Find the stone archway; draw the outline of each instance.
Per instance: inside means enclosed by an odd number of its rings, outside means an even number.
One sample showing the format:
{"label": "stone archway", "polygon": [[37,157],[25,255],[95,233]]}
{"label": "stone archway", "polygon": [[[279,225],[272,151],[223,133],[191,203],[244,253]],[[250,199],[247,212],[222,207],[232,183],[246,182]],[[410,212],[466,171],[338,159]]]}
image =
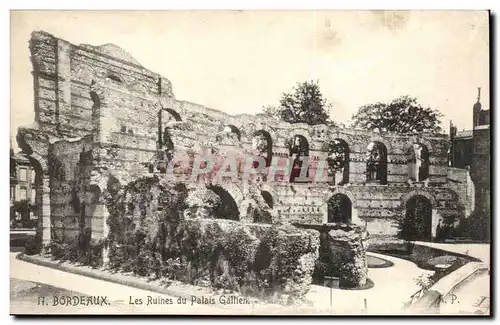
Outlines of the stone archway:
{"label": "stone archway", "polygon": [[183,120],[180,115],[174,110],[170,108],[161,108],[158,112],[158,149],[166,149],[170,151],[174,149],[174,144],[172,138],[171,130],[170,126],[170,122],[175,121],[179,122]]}
{"label": "stone archway", "polygon": [[357,202],[356,197],[348,190],[344,187],[335,187],[334,191],[332,192],[325,193],[322,198],[322,202],[323,202],[321,210],[323,215],[322,222],[325,223],[329,222],[329,204],[330,200],[338,195],[340,198],[344,197],[349,200],[351,208],[350,217],[350,223],[356,225],[362,226],[365,223],[358,217]]}
{"label": "stone archway", "polygon": [[421,182],[425,180],[429,177],[429,152],[426,146],[422,144],[416,143],[407,149],[406,155],[407,155],[408,176],[411,181]]}
{"label": "stone archway", "polygon": [[308,178],[309,174],[308,170],[310,166],[306,166],[307,170],[305,175],[301,175],[302,171],[303,164],[308,162],[307,158],[304,158],[309,156],[309,143],[306,137],[300,134],[296,134],[290,138],[288,146],[289,148],[289,156],[291,160],[292,158],[292,163],[289,181],[291,183],[299,181],[300,179],[304,177]]}
{"label": "stone archway", "polygon": [[46,161],[42,156],[34,152],[29,157],[29,161],[33,167],[35,174],[35,195],[36,193],[35,203],[38,214],[37,234],[41,236],[42,240],[41,244],[43,249],[49,245],[52,239],[52,231],[53,233],[51,213],[50,194],[50,177]]}
{"label": "stone archway", "polygon": [[240,212],[237,204],[235,200],[231,194],[225,189],[218,185],[207,185],[207,188],[212,191],[217,195],[218,195],[221,200],[221,204],[217,207],[215,212],[216,218],[222,219],[226,219],[238,221],[240,220]]}
{"label": "stone archway", "polygon": [[387,148],[385,144],[379,141],[373,141],[367,146],[366,171],[367,182],[374,183],[383,184],[387,184],[387,159],[388,153]]}
{"label": "stone archway", "polygon": [[328,220],[327,218],[328,223],[343,223],[350,224],[352,221],[352,203],[348,196],[344,194],[338,193],[332,196],[328,201]]}
{"label": "stone archway", "polygon": [[240,140],[241,142],[241,131],[235,126],[231,124],[229,124],[224,126],[223,132],[227,133],[231,133],[235,135],[239,142]]}
{"label": "stone archway", "polygon": [[433,207],[431,201],[426,197],[422,195],[415,195],[408,199],[404,207],[404,218],[401,225],[400,234],[403,239],[408,240],[431,241],[433,236]]}
{"label": "stone archway", "polygon": [[41,243],[42,252],[45,252],[52,239],[52,235],[53,231],[51,213],[51,199],[50,178],[48,160],[48,151],[49,143],[48,138],[41,134],[39,130],[20,128],[16,138],[18,144],[22,151],[28,158],[34,169],[36,177],[36,204],[38,208],[38,217],[37,236],[41,239]]}
{"label": "stone archway", "polygon": [[328,171],[329,177],[333,177],[333,184],[337,185],[341,185],[349,183],[349,164],[350,160],[349,155],[349,146],[346,141],[339,138],[335,138],[328,143],[328,156],[327,160],[328,164]]}
{"label": "stone archway", "polygon": [[267,168],[271,165],[273,150],[273,142],[270,133],[266,131],[261,129],[253,133],[252,144],[252,149],[256,151],[259,155],[265,155],[266,163]]}
{"label": "stone archway", "polygon": [[402,197],[401,202],[401,206],[404,208],[407,204],[407,203],[412,197],[417,196],[417,195],[422,196],[428,199],[433,207],[437,207],[437,203],[435,199],[429,192],[422,190],[415,190],[408,193]]}

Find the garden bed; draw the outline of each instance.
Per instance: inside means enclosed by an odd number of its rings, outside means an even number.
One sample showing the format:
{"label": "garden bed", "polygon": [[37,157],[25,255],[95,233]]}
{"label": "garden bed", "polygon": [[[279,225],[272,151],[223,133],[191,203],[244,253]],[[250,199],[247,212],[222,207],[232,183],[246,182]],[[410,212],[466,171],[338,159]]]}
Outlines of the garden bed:
{"label": "garden bed", "polygon": [[420,268],[426,270],[435,271],[435,272],[430,279],[434,282],[456,270],[462,266],[470,262],[480,262],[480,260],[469,256],[413,243],[395,242],[394,243],[372,244],[367,251],[403,259],[413,262]]}
{"label": "garden bed", "polygon": [[370,255],[367,254],[367,258],[368,268],[384,268],[391,267],[395,264],[390,261],[379,257],[378,257]]}

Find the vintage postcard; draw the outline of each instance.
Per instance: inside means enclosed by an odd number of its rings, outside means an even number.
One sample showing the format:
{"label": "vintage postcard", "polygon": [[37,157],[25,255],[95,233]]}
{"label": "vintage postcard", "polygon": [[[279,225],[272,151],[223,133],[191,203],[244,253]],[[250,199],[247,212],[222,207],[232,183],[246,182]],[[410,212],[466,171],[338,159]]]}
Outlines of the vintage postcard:
{"label": "vintage postcard", "polygon": [[217,315],[490,315],[491,162],[490,95],[490,11],[251,11],[11,11],[10,272],[10,314]]}

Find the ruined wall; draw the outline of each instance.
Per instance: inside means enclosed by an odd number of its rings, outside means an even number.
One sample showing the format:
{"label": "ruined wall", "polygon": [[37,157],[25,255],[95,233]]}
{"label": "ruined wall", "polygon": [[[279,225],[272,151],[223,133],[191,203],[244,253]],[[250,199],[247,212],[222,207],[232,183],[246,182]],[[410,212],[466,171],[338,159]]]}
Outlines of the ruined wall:
{"label": "ruined wall", "polygon": [[305,184],[295,184],[293,185],[280,185],[275,188],[276,197],[275,206],[281,219],[301,223],[327,223],[327,201],[334,195],[339,193],[347,196],[352,204],[352,223],[357,225],[366,226],[371,237],[378,237],[397,236],[398,230],[397,217],[404,213],[407,201],[418,194],[427,197],[432,203],[434,212],[431,229],[435,232],[440,219],[449,216],[459,217],[463,215],[464,207],[457,193],[445,187],[421,188],[406,186],[391,185],[387,186],[356,184],[331,188],[327,186],[312,186]]}
{"label": "ruined wall", "polygon": [[63,137],[68,136],[72,137],[87,135],[92,129],[91,125],[92,103],[90,95],[90,88],[92,81],[98,78],[106,78],[125,84],[129,88],[143,93],[148,92],[166,96],[173,96],[171,84],[168,80],[144,68],[127,53],[115,45],[107,44],[100,46],[81,45],[77,46],[44,32],[33,32],[30,42],[31,58],[33,66],[35,105],[35,120],[43,130]]}
{"label": "ruined wall", "polygon": [[471,177],[475,185],[475,201],[474,218],[476,218],[478,222],[477,226],[478,230],[477,236],[484,240],[489,240],[490,236],[491,204],[491,168],[490,125],[483,125],[475,128],[473,132],[473,154],[471,170]]}
{"label": "ruined wall", "polygon": [[367,283],[368,266],[366,256],[366,240],[367,236],[366,229],[363,227],[348,225],[335,225],[295,224],[300,228],[309,229],[313,229],[319,232],[320,238],[319,258],[316,262],[315,273],[314,277],[316,284],[323,284],[326,276],[335,276],[339,278],[339,284],[341,288],[363,288]]}
{"label": "ruined wall", "polygon": [[49,153],[50,163],[49,168],[51,177],[50,180],[50,190],[52,239],[56,241],[68,241],[76,239],[79,233],[92,226],[92,206],[88,191],[88,180],[85,176],[87,166],[92,162],[85,160],[85,156],[89,154],[92,150],[92,140],[90,136],[85,138],[79,138],[72,141],[64,140],[59,141],[51,145],[49,149]]}
{"label": "ruined wall", "polygon": [[[435,210],[433,223],[443,214],[459,214],[463,209],[462,203],[448,185],[447,174],[447,137],[424,134],[407,135],[383,134],[363,130],[332,128],[322,125],[291,124],[251,115],[231,115],[190,102],[175,99],[170,81],[144,68],[125,51],[112,44],[97,46],[71,44],[44,32],[33,32],[30,44],[32,58],[35,95],[35,119],[38,124],[38,140],[22,148],[40,147],[38,155],[46,158],[49,138],[59,140],[71,137],[90,135],[85,145],[81,142],[61,142],[54,146],[55,157],[69,167],[78,164],[80,150],[91,142],[92,147],[80,179],[90,179],[88,187],[97,187],[88,191],[97,205],[85,215],[94,216],[94,235],[101,236],[106,233],[104,220],[107,214],[102,203],[104,193],[108,190],[106,180],[112,179],[122,185],[155,171],[159,150],[169,149],[174,156],[186,151],[198,153],[204,150],[245,155],[253,152],[252,144],[256,132],[263,130],[271,137],[270,152],[273,157],[290,158],[289,144],[296,134],[307,140],[310,160],[317,161],[328,156],[328,145],[338,138],[347,144],[349,154],[347,182],[343,185],[326,184],[270,183],[254,188],[241,184],[225,185],[238,205],[250,198],[259,189],[270,193],[275,203],[276,220],[323,222],[327,219],[326,201],[335,193],[345,194],[352,203],[352,222],[361,225],[366,224],[372,234],[395,235],[394,218],[412,195],[420,194],[429,197]],[[383,144],[387,151],[387,184],[367,184],[367,147],[374,141]],[[408,171],[408,151],[414,143],[423,145],[429,151],[429,175],[425,181],[411,183]],[[59,206],[70,199],[62,187],[76,188],[76,175],[68,180],[58,180],[57,175],[52,175],[55,192],[49,196],[54,199],[53,210],[54,221],[77,213],[63,209]],[[165,128],[169,129],[172,148],[161,147]],[[22,134],[32,135],[35,131],[26,129]],[[237,135],[228,137],[227,128]],[[28,135],[21,140],[28,143]],[[313,167],[309,175],[316,173]]]}
{"label": "ruined wall", "polygon": [[470,166],[465,169],[449,167],[448,172],[448,182],[447,186],[458,194],[459,198],[459,202],[463,202],[465,210],[465,217],[468,218],[472,212],[474,208],[475,204],[475,185],[471,178],[470,171]]}

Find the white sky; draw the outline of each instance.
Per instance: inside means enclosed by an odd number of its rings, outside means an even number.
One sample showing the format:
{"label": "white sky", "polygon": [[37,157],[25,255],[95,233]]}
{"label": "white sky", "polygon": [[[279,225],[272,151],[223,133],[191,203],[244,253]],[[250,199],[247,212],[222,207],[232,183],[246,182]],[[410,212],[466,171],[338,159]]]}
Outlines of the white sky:
{"label": "white sky", "polygon": [[478,86],[482,87],[482,108],[489,108],[489,36],[488,15],[487,11],[402,11],[398,12],[346,11],[197,11],[117,12],[54,11],[30,12],[11,12],[11,136],[15,136],[18,126],[32,123],[34,119],[32,79],[28,43],[32,30],[44,30],[74,44],[85,43],[95,45],[114,43],[130,53],[145,67],[171,80],[176,98],[193,102],[230,113],[258,113],[264,105],[277,104],[282,92],[289,92],[298,81],[317,79],[326,98],[333,103],[332,118],[340,122],[347,122],[361,105],[379,101],[388,101],[405,94],[417,97],[421,103],[437,109],[443,113],[443,127],[447,131],[450,118],[461,129],[470,129],[472,122],[472,106],[476,99]]}

